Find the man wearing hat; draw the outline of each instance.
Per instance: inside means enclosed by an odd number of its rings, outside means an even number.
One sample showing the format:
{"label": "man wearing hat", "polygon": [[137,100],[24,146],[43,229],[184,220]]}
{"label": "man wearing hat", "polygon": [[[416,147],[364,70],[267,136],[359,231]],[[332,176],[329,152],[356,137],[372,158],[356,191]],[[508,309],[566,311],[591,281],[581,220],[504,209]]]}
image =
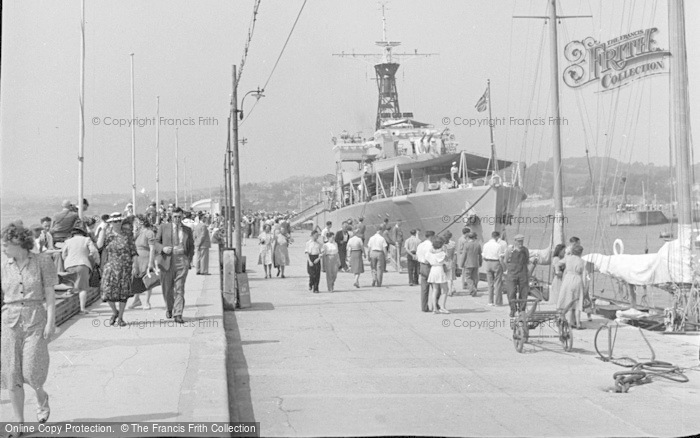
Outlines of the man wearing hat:
{"label": "man wearing hat", "polygon": [[179,207],[175,207],[172,213],[172,223],[161,224],[158,228],[155,243],[162,245],[162,258],[159,265],[162,273],[161,282],[166,308],[166,318],[174,318],[175,323],[184,323],[182,317],[185,301],[184,297],[185,289],[185,283],[194,253],[194,241],[192,231],[181,223],[185,212]]}
{"label": "man wearing hat", "polygon": [[479,277],[479,269],[482,264],[482,249],[481,245],[477,240],[477,234],[471,231],[468,235],[468,239],[464,249],[463,266],[462,264],[463,273],[462,277],[466,282],[466,290],[473,296],[477,296]]}
{"label": "man wearing hat", "polygon": [[457,166],[457,162],[452,162],[452,166],[450,170],[451,179],[453,187],[457,187],[458,185],[458,172],[459,170]]}
{"label": "man wearing hat", "polygon": [[510,317],[514,317],[516,311],[524,311],[526,304],[524,301],[517,306],[513,300],[517,299],[524,300],[527,299],[529,292],[529,273],[528,269],[529,253],[528,249],[524,245],[524,241],[525,237],[520,233],[514,237],[515,244],[507,248],[504,258],[506,271],[506,280],[505,285],[507,290],[510,309]]}
{"label": "man wearing hat", "polygon": [[346,272],[348,271],[348,268],[346,260],[347,256],[347,243],[350,237],[349,232],[351,230],[351,226],[348,225],[347,222],[343,222],[341,228],[335,235],[334,239],[338,247],[339,256],[340,260],[340,269]]}

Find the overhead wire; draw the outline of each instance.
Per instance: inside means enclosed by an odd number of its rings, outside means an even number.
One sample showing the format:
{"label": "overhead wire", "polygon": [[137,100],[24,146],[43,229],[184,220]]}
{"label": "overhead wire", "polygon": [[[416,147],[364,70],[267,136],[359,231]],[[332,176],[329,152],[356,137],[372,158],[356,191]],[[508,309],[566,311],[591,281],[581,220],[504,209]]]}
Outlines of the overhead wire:
{"label": "overhead wire", "polygon": [[[263,91],[266,90],[269,83],[280,61],[289,42],[299,20],[306,4],[308,0],[304,0],[302,4],[294,22],[288,34],[284,44],[276,60],[274,65],[261,90]],[[251,109],[247,114],[244,119],[239,125],[240,126],[244,123],[253,112],[257,105],[260,100],[256,100],[256,101]]]}
{"label": "overhead wire", "polygon": [[237,87],[243,72],[244,68],[247,58],[250,46],[254,32],[257,19],[258,10],[261,2],[261,0],[255,0],[253,10],[253,14],[250,22],[246,41],[244,47],[244,51],[239,67],[238,71],[237,76],[234,80],[235,82],[234,87]]}

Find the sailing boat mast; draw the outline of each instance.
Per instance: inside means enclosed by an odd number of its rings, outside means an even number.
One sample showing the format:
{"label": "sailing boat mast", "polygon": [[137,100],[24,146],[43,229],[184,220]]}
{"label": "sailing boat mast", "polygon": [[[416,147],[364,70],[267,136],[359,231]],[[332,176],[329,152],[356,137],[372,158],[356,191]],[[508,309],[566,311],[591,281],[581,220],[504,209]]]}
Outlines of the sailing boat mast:
{"label": "sailing boat mast", "polygon": [[590,15],[557,16],[556,0],[548,0],[550,4],[549,15],[545,16],[515,16],[512,18],[530,18],[547,19],[550,25],[549,32],[550,37],[551,79],[553,90],[552,97],[553,119],[551,124],[553,128],[553,188],[554,210],[553,238],[552,245],[564,243],[563,187],[561,169],[561,149],[560,106],[558,52],[557,20],[569,18],[590,18]]}
{"label": "sailing boat mast", "polygon": [[[670,133],[671,145],[675,152],[676,164],[676,184],[678,207],[677,211],[678,219],[678,237],[684,245],[690,243],[693,249],[692,214],[691,179],[690,134],[688,88],[688,72],[685,33],[684,0],[668,1],[670,50],[673,55],[670,59],[670,90],[671,100],[670,123]],[[695,260],[691,260],[691,267]]]}
{"label": "sailing boat mast", "polygon": [[[136,195],[136,178],[135,137],[135,123],[132,123],[131,136],[131,153],[132,187],[132,199],[133,211],[137,212]],[[135,119],[134,92],[134,53],[130,53],[131,67],[131,113],[132,121],[136,120]]]}
{"label": "sailing boat mast", "polygon": [[179,206],[179,159],[178,155],[179,145],[178,131],[178,127],[176,127],[175,130],[176,143],[175,150],[175,167],[176,171],[175,178],[175,206]]}
{"label": "sailing boat mast", "polygon": [[78,215],[82,220],[83,214],[84,184],[84,135],[85,131],[84,118],[84,79],[85,43],[85,1],[81,0],[81,50],[80,69],[80,94],[79,98],[80,108],[79,139],[79,152],[78,156],[79,168],[79,178],[78,199],[77,203],[78,207]]}
{"label": "sailing boat mast", "polygon": [[563,204],[563,193],[562,188],[563,184],[561,170],[561,147],[560,108],[558,52],[556,0],[551,0],[551,4],[549,22],[550,38],[551,75],[553,88],[552,99],[552,105],[555,122],[553,126],[553,188],[554,206],[553,245],[564,243],[564,232],[563,223],[564,219]]}
{"label": "sailing boat mast", "polygon": [[156,208],[160,207],[159,179],[159,119],[160,121],[159,112],[159,96],[157,96],[156,126],[156,147],[155,145],[156,153],[156,165],[155,172],[156,192],[155,194]]}

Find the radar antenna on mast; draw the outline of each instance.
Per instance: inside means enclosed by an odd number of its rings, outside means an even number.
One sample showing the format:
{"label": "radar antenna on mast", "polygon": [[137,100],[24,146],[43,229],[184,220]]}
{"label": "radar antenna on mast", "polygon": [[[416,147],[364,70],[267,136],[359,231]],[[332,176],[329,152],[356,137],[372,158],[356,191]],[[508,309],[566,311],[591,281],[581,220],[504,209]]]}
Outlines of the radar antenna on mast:
{"label": "radar antenna on mast", "polygon": [[396,73],[400,65],[395,60],[438,55],[437,53],[420,53],[416,50],[412,53],[394,53],[393,49],[401,45],[401,42],[388,40],[386,22],[386,1],[380,2],[382,14],[382,40],[374,43],[383,49],[381,54],[373,53],[356,53],[346,54],[345,52],[332,54],[333,56],[346,57],[351,57],[362,60],[370,60],[374,65],[378,89],[378,105],[375,129],[379,130],[385,122],[399,119],[412,117],[411,113],[401,113],[399,105],[396,83]]}

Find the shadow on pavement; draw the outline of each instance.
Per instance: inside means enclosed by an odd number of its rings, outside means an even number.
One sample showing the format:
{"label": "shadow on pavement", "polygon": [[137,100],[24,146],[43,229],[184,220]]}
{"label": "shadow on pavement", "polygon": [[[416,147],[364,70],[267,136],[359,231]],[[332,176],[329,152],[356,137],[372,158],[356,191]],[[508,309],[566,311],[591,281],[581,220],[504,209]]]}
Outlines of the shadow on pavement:
{"label": "shadow on pavement", "polygon": [[[453,314],[457,314],[478,313],[485,313],[486,311],[487,310],[481,308],[463,309],[448,308],[450,313]],[[448,303],[449,305],[449,300]]]}
{"label": "shadow on pavement", "polygon": [[263,344],[273,343],[277,343],[281,342],[278,340],[259,340],[257,341],[241,341],[241,345],[248,345]]}
{"label": "shadow on pavement", "polygon": [[240,311],[248,312],[251,311],[267,311],[274,310],[275,308],[273,304],[268,302],[255,302],[250,304],[252,305],[248,308],[242,309],[237,310]]}
{"label": "shadow on pavement", "polygon": [[179,414],[178,412],[161,412],[163,413],[158,413],[134,415],[93,418],[76,418],[70,421],[75,422],[144,422],[177,418]]}
{"label": "shadow on pavement", "polygon": [[[236,311],[224,311],[224,324],[226,336],[227,348],[226,362],[229,399],[229,413],[231,422],[255,422],[254,411],[251,398],[250,385],[250,379],[248,369],[248,365],[244,355],[236,314]],[[254,343],[279,342],[277,341],[249,341]],[[261,304],[256,302],[254,306]]]}

